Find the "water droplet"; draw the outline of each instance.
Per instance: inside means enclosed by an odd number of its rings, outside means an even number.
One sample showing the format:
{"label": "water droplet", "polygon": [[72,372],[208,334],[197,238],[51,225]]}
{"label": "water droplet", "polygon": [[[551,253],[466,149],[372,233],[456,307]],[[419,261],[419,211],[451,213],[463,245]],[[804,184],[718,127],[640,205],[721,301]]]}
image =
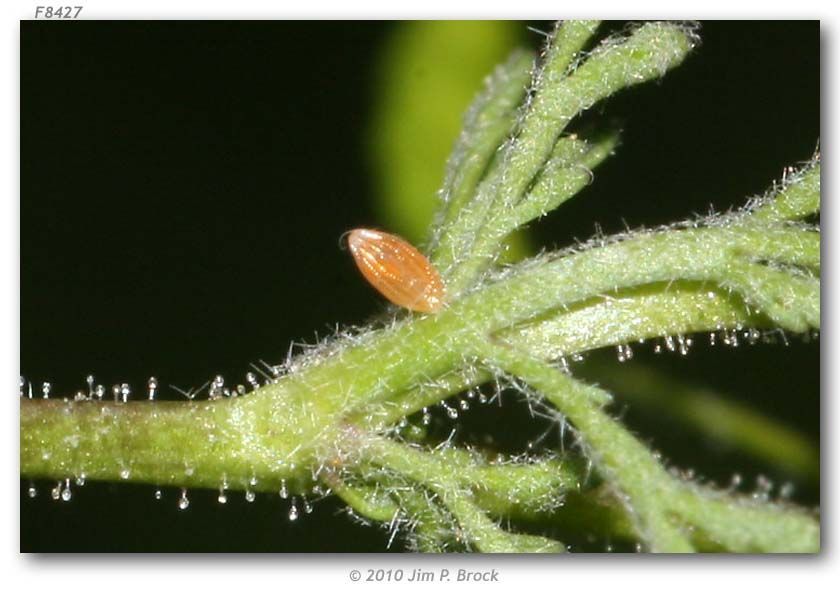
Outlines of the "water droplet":
{"label": "water droplet", "polygon": [[305,514],[310,514],[312,513],[314,509],[311,503],[306,500],[304,500],[303,506]]}
{"label": "water droplet", "polygon": [[299,512],[294,498],[292,498],[292,503],[288,513],[288,519],[293,522],[297,520],[299,516]]}
{"label": "water droplet", "polygon": [[237,394],[242,395],[246,394],[247,390],[245,386],[241,384],[236,385],[236,390]]}
{"label": "water droplet", "polygon": [[225,493],[224,489],[220,489],[219,495],[218,498],[218,502],[221,504],[226,504],[227,502],[227,497]]}
{"label": "water droplet", "polygon": [[94,395],[94,385],[95,379],[93,374],[89,374],[86,378],[86,382],[88,386],[89,393],[88,397],[92,399]]}
{"label": "water droplet", "polygon": [[78,476],[77,476],[75,481],[77,485],[77,486],[82,487],[85,485],[86,481],[86,473],[82,473]]}
{"label": "water droplet", "polygon": [[250,503],[254,502],[256,496],[254,491],[249,489],[246,489],[245,496],[245,500]]}
{"label": "water droplet", "polygon": [[148,393],[148,399],[153,401],[155,398],[156,390],[158,386],[158,380],[154,377],[150,377],[147,383]]}
{"label": "water droplet", "polygon": [[63,490],[62,490],[60,495],[62,500],[66,502],[72,500],[72,492],[69,479],[68,479]]}
{"label": "water droplet", "polygon": [[130,471],[128,468],[124,468],[120,471],[119,475],[121,479],[126,480],[130,477]]}
{"label": "water droplet", "polygon": [[246,379],[247,381],[255,390],[260,387],[260,385],[255,375],[251,372],[247,372],[246,375]]}
{"label": "water droplet", "polygon": [[189,507],[189,500],[187,496],[187,490],[184,488],[182,488],[180,497],[178,501],[178,508],[183,511]]}
{"label": "water droplet", "polygon": [[156,489],[154,493],[154,497],[156,500],[160,500],[162,498],[163,494],[162,495],[162,490],[158,488],[159,489]]}
{"label": "water droplet", "polygon": [[431,423],[432,417],[430,413],[429,412],[427,407],[423,407],[422,412],[422,416],[421,420],[423,425],[428,425]]}
{"label": "water droplet", "polygon": [[722,342],[727,346],[738,347],[738,339],[736,330],[731,330],[727,328],[723,328],[720,333]]}
{"label": "water droplet", "polygon": [[715,332],[711,332],[710,335],[710,346],[715,346],[716,344],[716,334]]}
{"label": "water droplet", "polygon": [[281,483],[281,487],[279,493],[280,497],[284,499],[288,498],[288,491],[286,485],[286,481],[282,479]]}
{"label": "water droplet", "polygon": [[692,342],[681,335],[677,335],[677,339],[679,350],[680,355],[685,356],[687,355]]}
{"label": "water droplet", "polygon": [[116,384],[112,386],[112,390],[113,398],[115,402],[118,402],[120,398],[120,385]]}
{"label": "water droplet", "polygon": [[96,386],[94,391],[94,395],[97,400],[101,400],[104,398],[105,392],[105,387],[100,384]]}
{"label": "water droplet", "polygon": [[223,396],[224,383],[224,378],[220,375],[216,375],[212,381],[210,386],[209,395],[209,399],[217,399]]}
{"label": "water droplet", "polygon": [[25,379],[22,375],[19,378],[19,384],[20,388],[19,393],[20,397],[24,396],[25,383]]}
{"label": "water droplet", "polygon": [[795,485],[791,482],[786,482],[780,487],[779,492],[779,498],[783,500],[789,500],[793,496],[795,489]]}
{"label": "water droplet", "polygon": [[37,490],[34,484],[35,483],[30,482],[28,489],[28,494],[29,498],[35,498],[37,495]]}
{"label": "water droplet", "polygon": [[469,410],[469,403],[467,399],[462,397],[459,401],[459,407],[461,411],[465,411]]}
{"label": "water droplet", "polygon": [[61,482],[59,481],[55,487],[51,489],[51,496],[53,500],[57,500],[60,498],[61,494]]}
{"label": "water droplet", "polygon": [[454,420],[458,418],[459,414],[456,408],[449,406],[448,404],[442,403],[447,415],[450,419]]}
{"label": "water droplet", "polygon": [[619,344],[617,347],[617,351],[618,361],[622,363],[627,361],[633,358],[633,350],[629,344],[623,345]]}
{"label": "water droplet", "polygon": [[121,401],[124,403],[128,401],[130,393],[130,386],[126,383],[122,383],[120,386],[120,391]]}
{"label": "water droplet", "polygon": [[670,352],[674,352],[676,348],[674,340],[672,336],[666,336],[665,339],[665,343],[666,347]]}
{"label": "water droplet", "polygon": [[756,491],[752,494],[753,499],[761,501],[768,501],[774,484],[764,475],[758,475],[756,478]]}
{"label": "water droplet", "polygon": [[662,352],[662,347],[660,343],[658,342],[656,343],[655,344],[653,350],[655,354],[661,354]]}
{"label": "water droplet", "polygon": [[44,399],[48,399],[51,389],[51,383],[49,382],[44,382],[42,385],[42,396]]}

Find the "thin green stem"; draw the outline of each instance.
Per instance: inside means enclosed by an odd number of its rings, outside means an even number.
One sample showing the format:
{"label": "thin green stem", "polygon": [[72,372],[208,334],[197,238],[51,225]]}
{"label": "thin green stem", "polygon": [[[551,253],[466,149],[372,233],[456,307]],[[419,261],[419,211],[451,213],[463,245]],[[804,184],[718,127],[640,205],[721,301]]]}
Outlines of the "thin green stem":
{"label": "thin green stem", "polygon": [[[515,110],[525,93],[534,58],[528,53],[516,50],[506,62],[499,66],[487,80],[484,91],[476,99],[468,111],[464,121],[464,128],[454,148],[447,167],[447,175],[442,194],[443,202],[434,231],[438,232],[445,231],[457,218],[474,193],[499,146],[513,126]],[[435,255],[439,241],[435,238],[428,249],[431,255]]]}
{"label": "thin green stem", "polygon": [[617,486],[619,496],[625,498],[632,514],[636,515],[640,537],[649,542],[651,550],[661,552],[684,552],[694,550],[689,538],[666,513],[667,498],[661,493],[664,487],[670,487],[670,481],[666,472],[646,448],[619,424],[608,416],[584,393],[569,393],[565,388],[566,376],[558,370],[524,353],[489,342],[482,345],[480,351],[485,359],[525,381],[568,417],[580,432],[590,455],[606,478]]}
{"label": "thin green stem", "polygon": [[359,444],[359,449],[366,459],[414,480],[433,491],[457,521],[460,528],[462,541],[482,552],[561,552],[566,549],[558,542],[539,536],[511,533],[503,529],[480,508],[472,490],[464,486],[464,473],[447,461],[423,451],[377,437],[370,437]]}
{"label": "thin green stem", "polygon": [[761,202],[752,212],[751,219],[758,222],[769,222],[802,219],[820,212],[820,165],[817,158],[804,168],[789,175],[782,187],[777,190],[775,194],[768,199]]}

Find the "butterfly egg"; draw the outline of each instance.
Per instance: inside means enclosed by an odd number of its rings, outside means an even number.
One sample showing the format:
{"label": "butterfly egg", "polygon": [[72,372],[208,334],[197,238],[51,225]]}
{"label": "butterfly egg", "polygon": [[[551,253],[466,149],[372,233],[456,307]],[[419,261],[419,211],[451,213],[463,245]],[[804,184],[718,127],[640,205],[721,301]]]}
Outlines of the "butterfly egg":
{"label": "butterfly egg", "polygon": [[348,247],[358,267],[367,281],[392,303],[414,311],[429,313],[436,313],[444,307],[445,287],[438,271],[419,250],[398,236],[371,229],[354,229],[348,233]]}

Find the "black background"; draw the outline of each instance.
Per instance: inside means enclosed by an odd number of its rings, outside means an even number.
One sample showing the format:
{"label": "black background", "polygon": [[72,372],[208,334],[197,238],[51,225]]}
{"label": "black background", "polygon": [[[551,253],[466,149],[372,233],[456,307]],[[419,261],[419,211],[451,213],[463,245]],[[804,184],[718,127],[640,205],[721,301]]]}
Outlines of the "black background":
{"label": "black background", "polygon": [[[257,22],[21,22],[21,373],[35,381],[50,380],[56,393],[73,395],[90,372],[105,384],[126,381],[141,389],[150,375],[187,389],[221,372],[230,381],[240,381],[252,360],[281,361],[291,340],[310,340],[336,323],[359,323],[384,306],[337,245],[341,233],[355,226],[379,226],[370,201],[373,189],[363,144],[373,96],[372,68],[393,23]],[[598,169],[596,183],[532,231],[541,242],[552,247],[590,236],[597,222],[608,234],[632,226],[653,225],[742,204],[745,197],[762,192],[784,167],[810,158],[819,138],[820,35],[817,22],[707,22],[701,29],[703,44],[685,64],[661,81],[623,93],[596,109],[625,123],[620,153]],[[264,493],[249,505],[236,493],[220,506],[213,491],[191,491],[191,508],[179,512],[172,489],[157,503],[149,486],[87,483],[68,504],[49,499],[50,482],[38,482],[38,498],[30,500],[21,481],[21,550],[33,551],[384,551],[388,534],[352,523],[332,499],[318,504],[314,513],[291,524],[285,518],[288,502]],[[702,382],[735,395],[818,440],[819,431],[819,345],[794,341],[790,347],[758,346],[731,350],[699,348],[687,359],[636,350],[639,358],[691,382]],[[731,473],[777,475],[733,452],[708,446],[699,436],[679,435],[624,406],[631,426],[679,466],[693,466],[713,480],[726,481]],[[504,413],[491,411],[462,425],[493,428]],[[794,499],[816,505],[819,489],[803,481]],[[536,47],[541,39],[522,25],[522,42]],[[507,415],[505,423],[525,423],[519,415]]]}

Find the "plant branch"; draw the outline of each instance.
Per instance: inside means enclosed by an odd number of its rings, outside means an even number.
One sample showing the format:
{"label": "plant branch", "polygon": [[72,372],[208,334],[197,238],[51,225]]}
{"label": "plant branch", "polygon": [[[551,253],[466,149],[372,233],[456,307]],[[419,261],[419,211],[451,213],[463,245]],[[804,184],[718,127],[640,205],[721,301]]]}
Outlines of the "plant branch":
{"label": "plant branch", "polygon": [[[248,394],[189,402],[118,402],[21,399],[21,474],[26,477],[128,480],[157,484],[308,493],[324,483],[362,517],[388,523],[393,538],[403,528],[417,548],[433,552],[457,548],[498,552],[563,551],[563,543],[501,526],[502,517],[566,522],[566,532],[585,525],[620,536],[633,535],[650,550],[813,551],[819,547],[819,526],[813,516],[796,508],[759,502],[691,484],[669,473],[654,454],[605,411],[612,394],[550,364],[596,348],[694,332],[773,328],[805,333],[820,326],[820,231],[812,220],[819,214],[819,156],[742,211],[657,229],[604,238],[500,269],[497,262],[509,235],[562,204],[592,181],[592,170],[615,151],[618,133],[603,128],[585,139],[567,129],[577,115],[620,90],[659,77],[682,62],[698,41],[692,29],[671,23],[645,23],[623,38],[611,38],[583,54],[599,24],[573,21],[559,25],[526,91],[531,60],[517,52],[494,74],[472,108],[448,166],[441,207],[431,238],[431,256],[447,284],[446,307],[434,315],[400,314],[378,327],[340,335],[291,359]],[[545,399],[549,418],[568,419],[578,432],[586,457],[595,462],[599,481],[589,481],[576,458],[551,455],[490,461],[481,449],[423,448],[399,438],[399,423],[422,408],[494,378],[519,389],[533,402]],[[753,419],[740,441],[762,453],[761,444],[749,437],[779,430]],[[559,508],[568,497],[574,509]]]}

